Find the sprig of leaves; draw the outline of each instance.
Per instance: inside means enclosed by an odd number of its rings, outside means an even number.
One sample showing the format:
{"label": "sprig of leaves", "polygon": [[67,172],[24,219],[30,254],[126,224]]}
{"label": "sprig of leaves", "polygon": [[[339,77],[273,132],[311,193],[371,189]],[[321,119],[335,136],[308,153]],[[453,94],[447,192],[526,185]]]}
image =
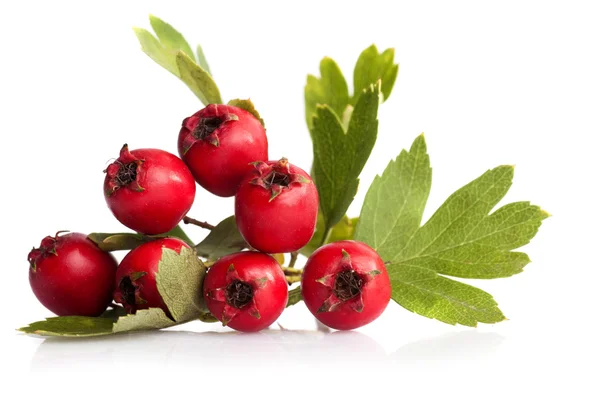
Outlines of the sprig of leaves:
{"label": "sprig of leaves", "polygon": [[490,214],[492,210],[506,194],[511,185],[514,170],[513,166],[501,166],[488,171],[450,196],[446,201],[422,227],[421,222],[431,183],[431,170],[425,140],[422,134],[414,142],[410,151],[402,151],[398,158],[390,163],[381,176],[376,177],[367,193],[354,238],[370,245],[389,263],[388,269],[393,285],[392,298],[409,310],[447,323],[474,326],[478,322],[490,323],[502,321],[504,317],[490,295],[478,289],[438,275],[439,274],[465,278],[496,278],[507,277],[520,272],[531,261],[525,253],[511,251],[528,243],[535,235],[548,213],[527,202],[510,203]]}
{"label": "sprig of leaves", "polygon": [[357,191],[359,181],[358,177],[368,158],[376,141],[378,124],[377,117],[379,102],[380,89],[379,85],[372,85],[361,94],[350,119],[347,131],[343,127],[342,122],[329,105],[319,105],[313,121],[313,127],[311,133],[313,140],[314,161],[313,166],[313,177],[319,193],[319,204],[326,232],[341,220],[352,201]]}
{"label": "sprig of leaves", "polygon": [[121,311],[109,310],[99,317],[91,317],[71,316],[47,318],[43,321],[35,322],[18,330],[26,333],[47,336],[80,337],[86,337],[144,330],[161,329],[188,322],[196,319],[212,321],[211,317],[207,318],[201,293],[206,268],[197,257],[193,249],[182,248],[179,254],[172,250],[163,247],[163,254],[159,263],[156,279],[158,289],[173,319],[169,318],[161,309],[155,308],[137,311],[135,315],[123,315]]}
{"label": "sprig of leaves", "polygon": [[371,45],[361,53],[356,63],[354,71],[354,94],[350,96],[348,86],[340,68],[334,60],[328,57],[323,58],[320,64],[320,77],[308,75],[305,90],[305,106],[306,122],[311,132],[313,127],[313,118],[317,111],[319,105],[328,105],[337,117],[343,121],[348,120],[353,108],[358,102],[363,91],[380,82],[383,101],[387,100],[391,93],[395,83],[399,68],[399,64],[394,64],[394,48],[387,49],[380,54],[375,45]]}
{"label": "sprig of leaves", "polygon": [[156,17],[151,15],[150,22],[156,36],[143,28],[134,28],[134,31],[143,50],[150,58],[183,81],[201,101],[205,106],[212,103],[223,104],[218,87],[212,77],[205,57],[201,47],[197,46],[197,58],[190,46],[181,34],[169,24]]}

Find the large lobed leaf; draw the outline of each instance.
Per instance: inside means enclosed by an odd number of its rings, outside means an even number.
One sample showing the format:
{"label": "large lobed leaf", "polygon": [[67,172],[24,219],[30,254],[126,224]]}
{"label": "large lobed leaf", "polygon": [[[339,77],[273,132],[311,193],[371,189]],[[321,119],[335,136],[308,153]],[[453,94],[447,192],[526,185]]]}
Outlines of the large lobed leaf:
{"label": "large lobed leaf", "polygon": [[18,330],[26,333],[47,336],[80,337],[89,337],[134,331],[158,329],[169,327],[196,319],[211,321],[206,315],[202,299],[201,288],[206,269],[197,257],[193,249],[182,248],[180,255],[164,247],[156,278],[158,289],[170,313],[172,318],[168,317],[161,309],[155,308],[137,311],[135,315],[123,315],[122,310],[109,310],[99,317],[92,317],[70,316],[48,318],[43,321],[35,322]]}
{"label": "large lobed leaf", "polygon": [[371,152],[376,140],[378,123],[377,116],[380,89],[379,85],[373,85],[362,93],[351,116],[347,132],[345,131],[339,118],[329,106],[318,106],[312,129],[314,158],[313,175],[319,194],[320,208],[326,230],[332,227],[341,220],[352,201],[357,191],[359,181],[358,177],[364,166]]}
{"label": "large lobed leaf", "polygon": [[424,137],[420,136],[414,142],[409,152],[403,151],[397,159],[388,165],[381,177],[376,178],[367,193],[354,238],[372,246],[390,264],[388,268],[394,284],[393,299],[412,311],[450,323],[458,323],[473,326],[473,322],[496,322],[504,319],[490,295],[477,289],[437,275],[440,274],[465,278],[495,278],[506,277],[519,273],[530,260],[525,253],[511,251],[528,243],[536,234],[547,213],[528,202],[511,203],[489,214],[511,187],[514,170],[513,166],[501,166],[488,171],[450,196],[422,227],[421,220],[431,184],[431,172]]}
{"label": "large lobed leaf", "polygon": [[205,56],[200,46],[197,47],[198,62],[196,56],[187,42],[181,34],[170,25],[156,17],[151,15],[150,20],[151,25],[157,37],[153,36],[149,31],[139,28],[133,28],[143,51],[158,64],[182,80],[201,101],[205,105],[212,103],[223,103],[219,90],[211,75]]}

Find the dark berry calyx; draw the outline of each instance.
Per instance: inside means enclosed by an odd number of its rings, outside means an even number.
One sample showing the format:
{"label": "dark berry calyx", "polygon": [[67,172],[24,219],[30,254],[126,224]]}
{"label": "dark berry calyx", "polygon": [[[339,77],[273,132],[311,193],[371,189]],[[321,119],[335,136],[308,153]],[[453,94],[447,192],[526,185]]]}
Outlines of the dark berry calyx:
{"label": "dark berry calyx", "polygon": [[355,297],[360,294],[364,284],[363,280],[355,271],[351,270],[345,270],[338,273],[336,278],[334,287],[333,291],[336,297],[342,301],[346,301]]}
{"label": "dark berry calyx", "polygon": [[42,239],[41,243],[39,248],[33,248],[28,255],[28,260],[31,269],[35,272],[37,269],[37,265],[45,258],[52,255],[57,257],[57,246],[61,238],[59,235],[69,231],[58,231],[54,237],[48,236]]}
{"label": "dark berry calyx", "polygon": [[202,140],[206,139],[210,135],[223,123],[222,119],[218,117],[209,117],[205,118],[200,118],[196,126],[192,131],[192,135],[195,139]]}
{"label": "dark berry calyx", "polygon": [[184,155],[197,141],[204,141],[216,147],[220,146],[219,136],[222,126],[226,123],[239,120],[236,114],[225,112],[215,104],[211,104],[198,113],[183,120],[182,127],[187,133],[183,140],[183,149]]}
{"label": "dark berry calyx", "polygon": [[227,286],[226,291],[226,298],[227,304],[234,307],[238,309],[242,308],[251,303],[254,295],[253,288],[250,284],[239,280],[234,280]]}
{"label": "dark berry calyx", "polygon": [[325,276],[315,281],[329,288],[331,293],[318,310],[318,312],[331,312],[336,310],[341,304],[348,303],[351,309],[357,312],[362,312],[364,306],[362,296],[362,289],[381,271],[375,270],[365,273],[360,272],[356,270],[348,253],[342,249],[342,257],[337,266],[337,272]]}
{"label": "dark berry calyx", "polygon": [[226,282],[225,286],[207,291],[206,298],[225,303],[221,319],[224,327],[236,316],[242,312],[246,312],[259,320],[261,316],[256,304],[255,295],[257,291],[263,288],[266,282],[266,278],[262,278],[255,280],[243,280],[238,274],[233,263],[229,267],[225,278]]}
{"label": "dark berry calyx", "polygon": [[289,163],[286,158],[283,158],[274,164],[270,164],[263,162],[255,162],[251,163],[255,168],[255,173],[256,177],[250,180],[250,183],[256,185],[263,187],[271,193],[270,201],[274,200],[277,196],[281,194],[284,189],[291,189],[293,184],[301,184],[310,183],[310,180],[300,174],[291,173]]}
{"label": "dark berry calyx", "polygon": [[104,170],[109,179],[106,195],[109,196],[121,188],[126,188],[138,191],[143,191],[144,189],[139,183],[142,172],[142,166],[145,160],[136,158],[128,149],[127,143],[121,149],[119,158]]}
{"label": "dark berry calyx", "polygon": [[140,287],[137,281],[148,273],[145,272],[134,272],[129,275],[122,278],[119,282],[118,287],[115,292],[114,297],[115,302],[122,304],[128,313],[135,314],[137,310],[137,306],[147,302],[141,295]]}

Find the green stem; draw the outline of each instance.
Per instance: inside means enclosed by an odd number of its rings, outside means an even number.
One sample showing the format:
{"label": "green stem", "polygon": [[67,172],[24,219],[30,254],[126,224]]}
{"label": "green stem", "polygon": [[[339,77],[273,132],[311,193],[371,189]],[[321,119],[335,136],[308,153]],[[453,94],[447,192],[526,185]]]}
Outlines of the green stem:
{"label": "green stem", "polygon": [[288,267],[290,268],[294,268],[295,265],[298,258],[299,252],[297,251],[295,251],[290,253],[290,261]]}
{"label": "green stem", "polygon": [[328,228],[324,234],[319,246],[321,246],[325,245],[328,241],[332,233],[333,229],[334,228]]}
{"label": "green stem", "polygon": [[297,276],[302,275],[302,269],[298,269],[287,267],[282,267],[282,271],[283,270],[285,275],[290,276]]}
{"label": "green stem", "polygon": [[286,281],[287,279],[288,284],[291,284],[290,285],[294,283],[302,281],[301,280],[301,275],[292,275],[290,276],[286,276]]}

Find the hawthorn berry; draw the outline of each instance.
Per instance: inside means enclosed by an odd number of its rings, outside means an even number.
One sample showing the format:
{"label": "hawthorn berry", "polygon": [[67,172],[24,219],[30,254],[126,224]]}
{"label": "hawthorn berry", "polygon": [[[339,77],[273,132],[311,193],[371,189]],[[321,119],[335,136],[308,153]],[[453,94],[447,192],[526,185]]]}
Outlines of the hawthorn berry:
{"label": "hawthorn berry", "polygon": [[183,218],[192,206],[194,200],[196,187],[193,177],[183,161],[171,153],[157,149],[139,149],[130,151],[125,143],[121,150],[119,158],[105,170],[106,175],[104,183],[105,198],[109,208],[116,218],[124,225],[140,233],[151,235],[166,233],[175,227]]}
{"label": "hawthorn berry", "polygon": [[198,184],[213,194],[223,197],[229,197],[234,195],[242,179],[251,169],[250,162],[257,161],[266,161],[268,157],[268,143],[265,130],[260,121],[246,110],[232,106],[216,104],[211,104],[183,121],[178,140],[178,146],[179,154],[191,171]]}
{"label": "hawthorn berry", "polygon": [[390,280],[383,261],[373,249],[364,243],[353,241],[339,241],[324,246],[316,250],[307,261],[303,272],[301,284],[302,296],[308,308],[319,321],[330,327],[341,330],[347,330],[366,325],[376,319],[385,309],[390,299],[391,293]]}
{"label": "hawthorn berry", "polygon": [[57,315],[62,316],[74,315],[81,316],[97,316],[103,313],[112,300],[112,293],[117,262],[112,255],[103,251],[83,233],[70,233],[62,235],[58,232],[54,237],[48,236],[43,239],[39,248],[34,248],[28,255],[29,267],[29,279],[32,290],[40,302],[48,309]]}
{"label": "hawthorn berry", "polygon": [[250,246],[265,253],[283,253],[296,251],[306,245],[314,234],[317,218],[319,200],[317,190],[310,176],[303,170],[289,163],[287,159],[283,158],[279,161],[259,162],[253,163],[255,169],[244,178],[235,196],[235,215],[238,228],[241,234]]}
{"label": "hawthorn berry", "polygon": [[115,302],[122,304],[128,313],[135,314],[137,310],[152,308],[161,308],[169,318],[170,313],[158,290],[156,282],[156,276],[163,253],[164,248],[173,250],[179,254],[183,247],[190,248],[187,244],[180,239],[172,238],[161,238],[143,244],[134,249],[125,256],[117,269],[114,296]]}
{"label": "hawthorn berry", "polygon": [[204,281],[203,292],[207,306],[212,315],[219,319],[223,324],[239,331],[252,332],[258,331],[268,327],[281,315],[286,306],[288,298],[288,286],[283,272],[280,266],[274,258],[267,254],[255,252],[240,252],[222,257],[210,267]]}

